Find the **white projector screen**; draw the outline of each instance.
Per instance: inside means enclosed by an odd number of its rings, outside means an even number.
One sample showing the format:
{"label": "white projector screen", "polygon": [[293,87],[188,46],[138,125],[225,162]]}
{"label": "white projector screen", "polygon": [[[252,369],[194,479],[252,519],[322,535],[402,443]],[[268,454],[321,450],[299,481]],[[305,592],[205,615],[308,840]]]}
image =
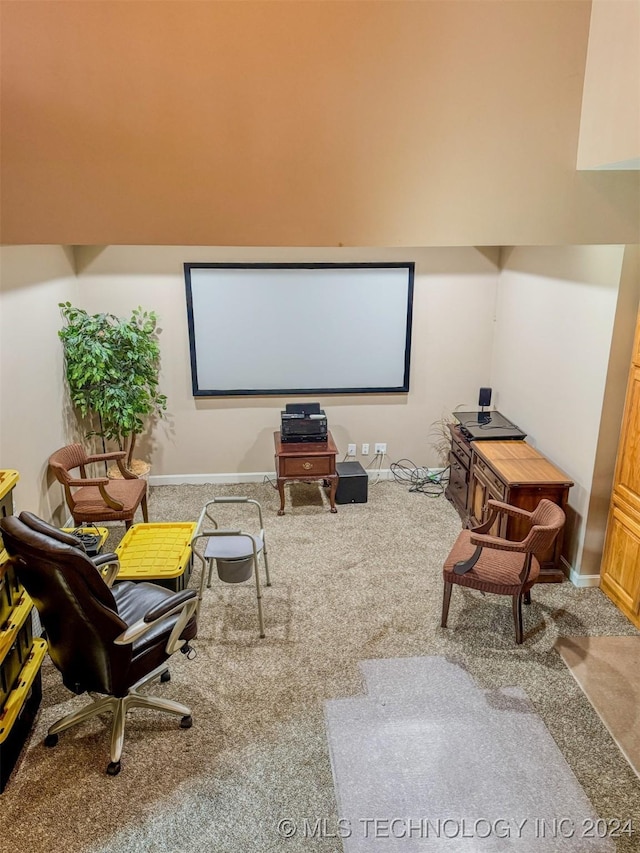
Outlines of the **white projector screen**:
{"label": "white projector screen", "polygon": [[368,264],[184,264],[193,392],[194,396],[259,395],[408,392],[409,380],[414,263]]}

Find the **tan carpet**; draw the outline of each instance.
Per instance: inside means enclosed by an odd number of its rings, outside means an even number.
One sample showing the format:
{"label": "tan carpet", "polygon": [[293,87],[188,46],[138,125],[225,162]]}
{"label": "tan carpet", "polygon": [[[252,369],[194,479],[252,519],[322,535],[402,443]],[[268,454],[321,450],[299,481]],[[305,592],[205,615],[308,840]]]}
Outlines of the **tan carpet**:
{"label": "tan carpet", "polygon": [[[452,597],[448,629],[441,629],[442,564],[461,526],[456,512],[446,500],[408,492],[407,485],[384,481],[370,488],[368,504],[342,505],[334,516],[317,485],[294,484],[287,489],[287,515],[277,517],[278,494],[270,485],[153,487],[149,509],[152,521],[196,521],[203,503],[219,494],[247,494],[263,503],[273,586],[264,590],[266,639],[258,639],[254,583],[231,586],[215,579],[201,609],[196,660],[173,655],[170,682],[149,689],[192,706],[194,727],[183,731],[171,717],[138,710],[128,717],[121,775],[107,778],[109,718],[97,719],[62,735],[54,750],[42,746],[48,725],[87,700],[70,694],[50,661],[43,668],[43,702],[31,740],[0,801],[0,853],[256,853],[341,853],[342,841],[334,834],[337,813],[323,710],[325,700],[364,694],[361,660],[439,655],[464,667],[480,689],[522,688],[572,769],[599,816],[626,820],[640,816],[640,782],[553,646],[559,637],[575,635],[640,636],[599,589],[577,589],[570,584],[545,584],[534,589],[532,606],[525,608],[525,643],[515,646],[510,600],[456,588]],[[616,840],[617,853],[638,851],[637,837]],[[298,828],[292,839],[281,836],[283,819],[293,820]],[[321,826],[323,838],[304,838],[305,827]],[[114,527],[106,547],[113,547],[125,531]],[[199,583],[197,568],[190,585]]]}
{"label": "tan carpet", "polygon": [[556,646],[563,660],[608,729],[623,754],[640,778],[640,636],[606,637],[576,637],[559,638]]}

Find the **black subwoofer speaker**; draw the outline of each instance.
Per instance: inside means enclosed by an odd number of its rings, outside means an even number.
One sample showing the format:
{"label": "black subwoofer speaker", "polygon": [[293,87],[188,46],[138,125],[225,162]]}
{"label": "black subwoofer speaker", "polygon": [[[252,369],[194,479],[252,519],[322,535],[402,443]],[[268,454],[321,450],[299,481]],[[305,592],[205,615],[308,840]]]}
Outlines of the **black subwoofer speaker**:
{"label": "black subwoofer speaker", "polygon": [[339,477],[335,498],[336,504],[361,503],[366,503],[368,494],[368,476],[362,465],[358,462],[340,462],[336,464],[336,471]]}

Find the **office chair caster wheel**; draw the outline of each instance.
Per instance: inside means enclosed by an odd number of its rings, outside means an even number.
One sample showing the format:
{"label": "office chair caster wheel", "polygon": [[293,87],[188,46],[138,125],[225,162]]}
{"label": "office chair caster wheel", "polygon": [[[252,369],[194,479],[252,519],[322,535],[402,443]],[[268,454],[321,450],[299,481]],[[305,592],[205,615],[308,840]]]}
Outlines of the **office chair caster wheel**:
{"label": "office chair caster wheel", "polygon": [[49,734],[44,738],[44,743],[45,747],[51,748],[56,746],[60,737],[56,734]]}
{"label": "office chair caster wheel", "polygon": [[180,727],[184,729],[188,729],[192,727],[193,721],[191,715],[187,715],[182,717],[180,723]]}
{"label": "office chair caster wheel", "polygon": [[119,774],[121,770],[121,761],[115,762],[110,762],[107,767],[106,773],[110,776],[115,776]]}
{"label": "office chair caster wheel", "polygon": [[165,683],[170,681],[171,679],[171,674],[169,670],[166,670],[161,674],[160,679],[161,683]]}

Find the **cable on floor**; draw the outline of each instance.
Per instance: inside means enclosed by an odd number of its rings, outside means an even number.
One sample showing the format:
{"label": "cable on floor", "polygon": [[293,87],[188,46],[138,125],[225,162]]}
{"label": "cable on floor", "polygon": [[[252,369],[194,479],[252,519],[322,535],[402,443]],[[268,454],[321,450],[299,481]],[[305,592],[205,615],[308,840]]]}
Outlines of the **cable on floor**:
{"label": "cable on floor", "polygon": [[444,493],[449,477],[449,466],[436,473],[431,472],[426,468],[418,467],[410,459],[402,459],[397,462],[391,463],[390,468],[394,478],[398,482],[409,483],[409,492],[418,492],[430,497],[438,497]]}

